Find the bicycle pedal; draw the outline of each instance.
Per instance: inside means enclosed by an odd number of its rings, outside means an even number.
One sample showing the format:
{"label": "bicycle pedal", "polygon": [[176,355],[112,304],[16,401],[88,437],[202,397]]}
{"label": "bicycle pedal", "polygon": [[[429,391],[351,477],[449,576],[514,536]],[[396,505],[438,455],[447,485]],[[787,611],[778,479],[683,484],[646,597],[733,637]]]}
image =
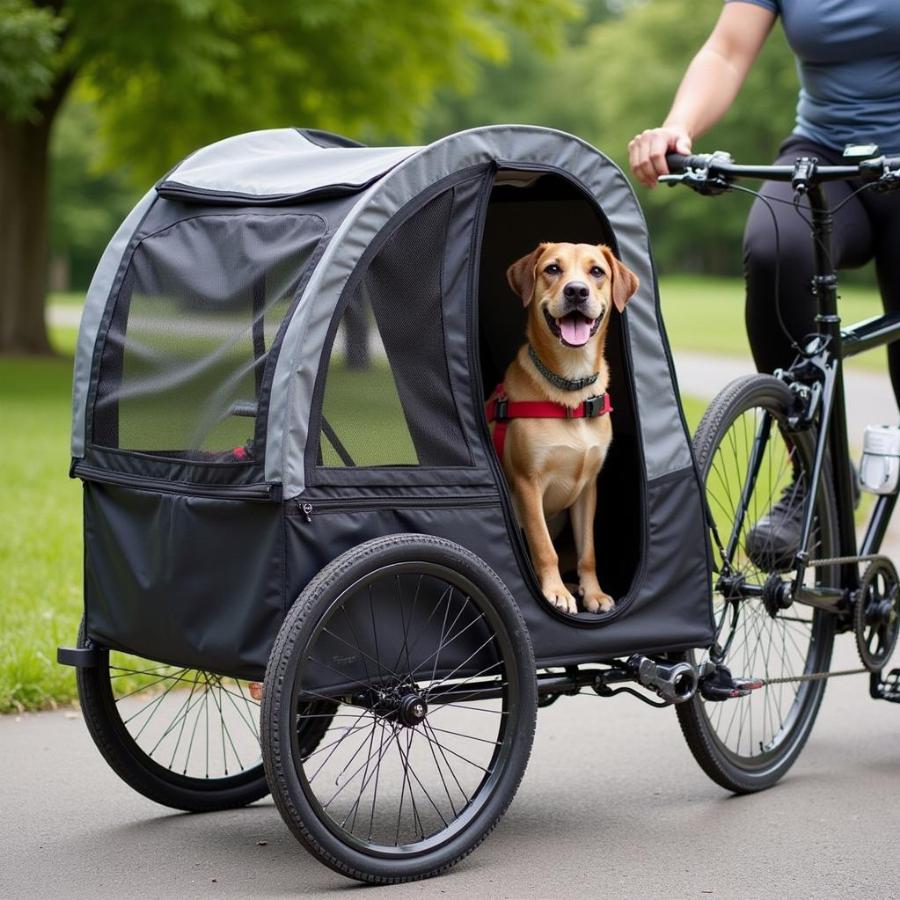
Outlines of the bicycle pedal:
{"label": "bicycle pedal", "polygon": [[872,687],[870,691],[875,698],[884,700],[894,703],[900,703],[900,668],[895,668],[889,672],[885,678],[878,680],[873,677]]}
{"label": "bicycle pedal", "polygon": [[719,702],[748,695],[752,691],[762,687],[765,682],[761,679],[735,679],[728,668],[723,665],[717,665],[714,671],[700,679],[699,686],[700,694],[706,701]]}

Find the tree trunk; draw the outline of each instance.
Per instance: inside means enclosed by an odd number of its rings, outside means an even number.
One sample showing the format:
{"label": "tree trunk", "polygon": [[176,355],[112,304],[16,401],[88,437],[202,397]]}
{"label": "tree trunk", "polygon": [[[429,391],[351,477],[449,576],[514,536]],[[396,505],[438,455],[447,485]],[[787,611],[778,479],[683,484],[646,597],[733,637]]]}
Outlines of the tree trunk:
{"label": "tree trunk", "polygon": [[3,224],[0,228],[0,353],[51,353],[44,317],[47,272],[49,139],[53,116],[47,113],[38,122],[12,122],[0,118],[0,220]]}

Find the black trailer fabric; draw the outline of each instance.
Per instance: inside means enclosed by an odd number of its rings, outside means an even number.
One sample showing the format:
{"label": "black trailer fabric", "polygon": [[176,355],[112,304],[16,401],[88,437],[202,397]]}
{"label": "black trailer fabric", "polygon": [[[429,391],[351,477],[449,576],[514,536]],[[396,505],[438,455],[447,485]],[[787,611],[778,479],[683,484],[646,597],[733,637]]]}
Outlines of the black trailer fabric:
{"label": "black trailer fabric", "polygon": [[[628,184],[611,162],[576,138],[528,126],[499,126],[452,136],[425,148],[365,148],[289,129],[245,135],[204,149],[172,172],[155,195],[144,199],[110,246],[92,285],[79,338],[73,399],[73,471],[85,481],[85,602],[88,635],[100,644],[170,663],[259,679],[287,608],[322,567],[363,540],[411,531],[448,538],[472,550],[497,572],[522,608],[540,666],[607,660],[634,652],[662,652],[707,646],[712,638],[708,547],[702,500],[665,341],[645,226]],[[600,479],[596,536],[599,577],[618,602],[609,615],[565,617],[543,602],[484,419],[483,403],[523,339],[521,306],[505,284],[504,269],[539,240],[604,241],[641,275],[642,286],[625,313],[610,325],[607,350],[612,376],[614,442]]]}
{"label": "black trailer fabric", "polygon": [[283,533],[282,511],[277,504],[166,493],[84,481],[85,568],[85,606],[87,634],[94,642],[153,660],[243,677],[261,677],[274,636],[285,613]]}

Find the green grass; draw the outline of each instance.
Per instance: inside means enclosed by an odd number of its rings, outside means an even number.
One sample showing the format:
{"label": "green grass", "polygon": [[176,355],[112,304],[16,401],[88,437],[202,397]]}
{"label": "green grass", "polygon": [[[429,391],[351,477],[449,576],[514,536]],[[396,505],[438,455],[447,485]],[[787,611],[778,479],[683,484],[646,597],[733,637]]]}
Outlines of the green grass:
{"label": "green grass", "polygon": [[2,502],[0,508],[0,570],[3,574],[0,590],[0,711],[44,707],[71,699],[75,693],[72,670],[55,665],[55,654],[57,645],[73,643],[82,605],[80,484],[67,478],[70,405],[71,359],[0,359],[0,407],[3,423],[3,439],[0,445],[0,466],[3,472]]}
{"label": "green grass", "polygon": [[[744,323],[744,286],[740,279],[676,275],[660,279],[661,309],[671,345],[677,349],[751,358]],[[848,324],[880,314],[883,310],[877,290],[853,285],[842,287],[839,308],[843,321]],[[886,371],[885,355],[882,349],[849,360],[849,365],[880,372]],[[777,322],[772,321],[773,330],[778,328]]]}
{"label": "green grass", "polygon": [[50,303],[54,305],[79,308],[83,305],[85,297],[85,292],[55,292],[50,295]]}

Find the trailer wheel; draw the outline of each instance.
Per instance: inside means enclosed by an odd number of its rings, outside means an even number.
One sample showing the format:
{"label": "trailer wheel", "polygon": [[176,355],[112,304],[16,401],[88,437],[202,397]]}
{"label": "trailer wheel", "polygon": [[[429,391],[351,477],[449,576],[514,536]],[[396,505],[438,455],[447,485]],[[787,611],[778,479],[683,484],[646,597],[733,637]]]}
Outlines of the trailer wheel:
{"label": "trailer wheel", "polygon": [[[75,669],[80,702],[87,728],[106,762],[130,787],[159,804],[193,813],[236,808],[249,804],[269,794],[259,744],[259,702],[252,697],[247,682],[209,672],[144,660],[128,654],[99,649],[97,666]],[[304,752],[313,752],[329,726],[336,705],[325,701],[309,703],[298,739]],[[78,647],[87,647],[83,621],[78,634]]]}
{"label": "trailer wheel", "polygon": [[[398,535],[366,542],[335,559],[307,587],[291,608],[276,640],[267,670],[261,719],[263,757],[274,800],[290,829],[310,852],[339,873],[368,883],[395,883],[439,875],[473,850],[497,824],[516,792],[532,746],[537,704],[535,669],[530,639],[521,615],[505,586],[480,558],[450,541],[422,535]],[[305,754],[295,738],[303,704],[318,700],[339,704],[327,732],[314,752]]]}

